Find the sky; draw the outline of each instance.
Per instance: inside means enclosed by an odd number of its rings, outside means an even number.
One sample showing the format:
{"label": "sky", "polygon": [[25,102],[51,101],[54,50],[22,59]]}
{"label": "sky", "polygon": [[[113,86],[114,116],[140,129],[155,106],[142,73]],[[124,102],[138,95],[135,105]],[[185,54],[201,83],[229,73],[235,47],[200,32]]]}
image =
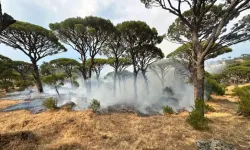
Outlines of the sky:
{"label": "sky", "polygon": [[[171,14],[167,11],[159,8],[146,9],[144,5],[138,0],[70,0],[2,0],[2,8],[3,12],[6,12],[16,19],[21,21],[28,22],[45,27],[45,28],[49,29],[49,24],[51,23],[60,22],[70,17],[76,17],[78,16],[83,17],[93,15],[91,16],[96,16],[111,20],[115,24],[120,23],[124,21],[131,20],[138,20],[146,22],[150,26],[156,28],[161,35],[167,33],[168,28],[171,23],[177,18]],[[20,51],[6,46],[4,44],[0,44],[0,54],[9,57],[14,60],[20,60],[30,62],[29,58]],[[222,58],[226,58],[230,56],[234,58],[243,54],[250,54],[250,41],[242,43],[232,46],[234,52],[223,55],[213,60],[217,60]],[[49,61],[53,59],[63,57],[70,58],[79,59],[78,53],[73,50],[68,46],[65,47],[69,50],[67,52],[44,58],[38,63],[40,64],[44,61]],[[180,45],[164,40],[159,46],[165,54],[167,54],[175,50]]]}

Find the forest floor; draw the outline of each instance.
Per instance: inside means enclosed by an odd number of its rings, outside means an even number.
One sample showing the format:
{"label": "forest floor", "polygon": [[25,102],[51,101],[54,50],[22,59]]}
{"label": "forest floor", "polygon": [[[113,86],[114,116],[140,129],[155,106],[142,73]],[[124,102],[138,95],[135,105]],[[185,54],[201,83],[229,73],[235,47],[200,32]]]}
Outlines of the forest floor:
{"label": "forest floor", "polygon": [[[227,143],[234,144],[238,149],[247,150],[250,146],[250,118],[241,117],[236,115],[237,107],[237,98],[231,96],[232,87],[228,87],[226,96],[213,96],[213,100],[209,101],[208,104],[213,106],[216,111],[206,114],[210,120],[210,130],[202,132],[195,130],[189,125],[185,121],[188,115],[186,112],[178,115],[168,115],[145,117],[139,117],[135,114],[123,113],[114,113],[107,115],[101,115],[95,114],[91,111],[67,111],[63,110],[51,112],[49,111],[38,114],[31,114],[30,112],[22,110],[9,112],[0,112],[0,149],[9,150],[15,149],[22,150],[77,150],[86,149],[90,150],[94,149],[99,150],[128,150],[138,149],[151,150],[155,149],[164,150],[189,150],[196,149],[195,141],[199,139],[215,139],[223,141]],[[17,103],[17,101],[10,101],[0,100],[0,109]]]}

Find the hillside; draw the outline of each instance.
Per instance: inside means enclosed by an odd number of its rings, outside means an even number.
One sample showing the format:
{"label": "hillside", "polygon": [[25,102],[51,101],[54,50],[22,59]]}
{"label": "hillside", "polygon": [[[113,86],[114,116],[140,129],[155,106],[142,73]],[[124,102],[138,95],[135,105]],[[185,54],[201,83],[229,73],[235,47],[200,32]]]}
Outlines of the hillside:
{"label": "hillside", "polygon": [[[76,111],[68,112],[63,110],[52,112],[47,111],[36,115],[24,110],[11,112],[0,112],[0,145],[6,149],[16,149],[21,150],[36,149],[40,150],[45,149],[58,149],[62,150],[69,149],[94,149],[98,150],[147,149],[173,149],[178,150],[189,149],[195,149],[195,141],[199,139],[216,139],[236,145],[238,149],[244,150],[250,147],[250,118],[246,118],[236,115],[237,107],[236,99],[230,95],[232,87],[228,87],[227,95],[222,97],[214,96],[214,100],[207,102],[216,109],[216,111],[205,115],[211,120],[210,125],[210,131],[202,132],[194,130],[191,126],[185,123],[188,113],[184,113],[177,115],[171,115],[144,117],[139,117],[134,114],[116,113],[105,115],[97,115],[90,111]],[[17,103],[15,101],[0,101],[0,106],[6,106]]]}

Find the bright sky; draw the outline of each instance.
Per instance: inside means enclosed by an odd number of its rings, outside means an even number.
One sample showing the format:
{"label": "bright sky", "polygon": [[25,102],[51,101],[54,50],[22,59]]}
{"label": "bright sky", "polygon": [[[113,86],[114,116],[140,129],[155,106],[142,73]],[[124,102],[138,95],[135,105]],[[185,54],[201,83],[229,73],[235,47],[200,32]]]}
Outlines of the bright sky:
{"label": "bright sky", "polygon": [[[139,20],[144,21],[152,27],[156,28],[161,35],[167,33],[168,28],[171,23],[175,20],[175,16],[171,14],[167,11],[160,8],[146,9],[142,3],[138,0],[71,0],[2,0],[2,6],[3,12],[6,12],[12,16],[17,20],[28,22],[42,26],[48,28],[49,23],[53,23],[62,21],[70,17],[74,17],[79,16],[83,17],[91,15],[96,16],[102,17],[111,20],[115,24],[120,23],[127,20]],[[20,51],[19,50],[15,50],[0,43],[0,54],[7,56],[14,60],[21,60],[29,62],[29,58]],[[216,59],[239,56],[242,54],[250,54],[250,42],[248,41],[243,43],[233,46],[233,52],[225,55],[220,56],[220,57]],[[79,54],[67,46],[68,52],[52,56],[42,59],[39,63],[61,57],[79,59]],[[179,45],[166,41],[158,46],[162,49],[165,54],[167,54],[175,50]]]}

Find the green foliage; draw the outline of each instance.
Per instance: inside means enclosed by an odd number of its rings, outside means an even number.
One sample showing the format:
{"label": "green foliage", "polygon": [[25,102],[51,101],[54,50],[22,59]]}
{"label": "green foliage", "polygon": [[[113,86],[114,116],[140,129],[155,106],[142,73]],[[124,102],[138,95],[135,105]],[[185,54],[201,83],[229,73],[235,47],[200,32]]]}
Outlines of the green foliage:
{"label": "green foliage", "polygon": [[141,70],[145,71],[151,63],[165,56],[163,54],[161,50],[162,49],[157,48],[155,44],[160,44],[165,36],[166,35],[160,36],[159,37],[157,30],[154,28],[150,28],[145,22],[137,21],[126,21],[122,23],[117,25],[117,29],[121,34],[122,39],[127,50],[127,54],[131,59],[131,60],[135,73]]}
{"label": "green foliage", "polygon": [[54,110],[58,109],[57,104],[58,100],[51,97],[49,98],[48,98],[44,101],[43,102],[43,106],[50,110]]}
{"label": "green foliage", "polygon": [[126,58],[119,58],[117,63],[115,58],[108,58],[107,61],[107,65],[108,63],[111,67],[116,68],[117,68],[117,71],[120,72],[124,70],[131,65],[131,63],[130,59]]}
{"label": "green foliage", "polygon": [[211,106],[207,104],[205,104],[204,109],[204,111],[205,113],[210,112],[215,112],[215,109]]}
{"label": "green foliage", "polygon": [[44,76],[42,77],[42,81],[46,84],[53,86],[58,86],[63,85],[63,82],[65,78],[65,75],[63,74],[51,74],[53,75]]}
{"label": "green foliage", "polygon": [[[176,50],[167,55],[167,58],[171,58],[176,57],[182,59],[188,59],[188,61],[193,61],[191,60],[192,58],[192,43],[186,43],[184,44],[176,49]],[[227,53],[232,52],[232,49],[228,47],[222,48],[216,51],[212,50],[211,51],[206,57],[205,59],[207,59],[205,60],[211,59],[223,54]],[[204,46],[206,44],[204,40],[202,43],[201,41],[201,45]],[[220,46],[215,44],[214,47],[216,49]]]}
{"label": "green foliage", "polygon": [[205,107],[205,104],[203,100],[196,100],[195,104],[195,108],[193,110],[189,115],[187,119],[187,123],[189,123],[194,129],[199,130],[208,130],[209,126],[208,128],[208,121],[209,123],[208,117],[207,119],[204,115],[204,111],[203,111]]}
{"label": "green foliage", "polygon": [[62,45],[59,43],[58,38],[54,35],[52,31],[46,29],[40,26],[24,22],[18,21],[16,23],[11,25],[10,27],[3,31],[0,37],[0,41],[8,46],[21,50],[23,52],[33,60],[37,61],[47,56],[53,55],[58,53],[61,52],[65,52],[66,48]]}
{"label": "green foliage", "polygon": [[246,86],[244,87],[240,87],[242,88],[236,87],[233,91],[235,96],[236,94],[239,98],[240,99],[238,109],[239,114],[241,114],[245,116],[250,116],[250,86]]}
{"label": "green foliage", "polygon": [[219,84],[215,79],[219,76],[216,76],[212,75],[207,72],[205,74],[205,86],[206,96],[209,97],[210,97],[210,96],[212,93],[218,95],[225,95],[226,86],[222,84]]}
{"label": "green foliage", "polygon": [[15,86],[19,88],[18,91],[22,91],[26,89],[28,87],[34,85],[32,81],[31,81],[18,80],[14,83],[15,85]]}
{"label": "green foliage", "polygon": [[15,73],[11,67],[12,63],[12,60],[4,56],[0,55],[0,89],[6,89],[7,92],[10,88],[13,88],[14,84],[14,80],[18,78],[18,75],[16,74]]}
{"label": "green foliage", "polygon": [[57,59],[50,61],[50,64],[58,69],[62,69],[64,71],[68,78],[72,78],[73,75],[72,75],[74,68],[76,68],[78,66],[78,62],[76,60],[68,58],[60,58],[58,59]]}
{"label": "green foliage", "polygon": [[46,76],[51,75],[56,73],[56,70],[55,65],[54,67],[51,63],[45,62],[44,61],[40,67],[41,76],[42,75]]}
{"label": "green foliage", "polygon": [[163,113],[166,114],[174,114],[175,113],[173,109],[172,108],[172,107],[167,106],[163,106],[162,109],[163,109]]}
{"label": "green foliage", "polygon": [[90,104],[89,107],[91,109],[95,112],[96,112],[100,109],[101,105],[100,106],[100,101],[99,101],[95,99],[93,99]]}
{"label": "green foliage", "polygon": [[228,80],[231,80],[229,79],[233,78],[234,82],[237,84],[241,82],[248,81],[246,82],[250,81],[250,68],[245,66],[239,65],[240,66],[236,66],[230,67],[225,70],[224,71],[223,73]]}

